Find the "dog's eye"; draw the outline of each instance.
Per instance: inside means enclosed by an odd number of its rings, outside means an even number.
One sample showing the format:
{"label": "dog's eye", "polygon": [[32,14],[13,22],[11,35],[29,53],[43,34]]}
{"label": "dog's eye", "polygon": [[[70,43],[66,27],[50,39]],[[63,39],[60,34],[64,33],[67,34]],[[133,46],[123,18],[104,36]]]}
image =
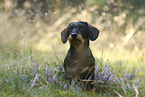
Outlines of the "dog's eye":
{"label": "dog's eye", "polygon": [[78,27],[81,29],[85,29],[83,30],[87,29],[83,26],[79,24],[78,23]]}
{"label": "dog's eye", "polygon": [[71,27],[73,26],[69,27],[68,31],[70,31],[68,32],[72,31],[73,27]]}
{"label": "dog's eye", "polygon": [[74,25],[72,23],[68,29],[68,31],[72,31],[72,30],[74,27]]}

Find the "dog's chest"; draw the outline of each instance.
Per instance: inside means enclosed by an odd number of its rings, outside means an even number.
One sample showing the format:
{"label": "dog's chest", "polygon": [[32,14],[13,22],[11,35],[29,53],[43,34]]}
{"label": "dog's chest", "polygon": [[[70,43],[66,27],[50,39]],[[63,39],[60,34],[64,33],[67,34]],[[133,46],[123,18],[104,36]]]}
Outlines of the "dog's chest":
{"label": "dog's chest", "polygon": [[70,50],[69,50],[64,63],[65,70],[68,78],[73,78],[71,79],[81,77],[81,78],[85,78],[85,76],[91,71],[94,66],[95,62],[94,64],[95,61],[93,56],[89,48],[84,49],[82,52],[75,52],[74,49],[70,48]]}
{"label": "dog's chest", "polygon": [[72,74],[78,74],[79,75],[85,72],[89,71],[89,70],[91,67],[90,63],[92,62],[89,62],[94,60],[91,60],[87,57],[82,55],[77,58],[70,59],[70,63],[71,64],[67,65],[66,69],[68,73],[69,72]]}

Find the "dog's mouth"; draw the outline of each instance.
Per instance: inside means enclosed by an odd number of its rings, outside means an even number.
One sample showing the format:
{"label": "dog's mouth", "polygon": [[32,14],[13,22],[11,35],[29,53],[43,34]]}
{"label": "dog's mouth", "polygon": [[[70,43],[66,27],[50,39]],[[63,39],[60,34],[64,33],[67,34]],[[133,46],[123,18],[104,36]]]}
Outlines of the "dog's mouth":
{"label": "dog's mouth", "polygon": [[80,41],[82,40],[80,40],[76,38],[77,39],[73,39],[69,41],[75,41],[73,42],[77,41],[75,42]]}
{"label": "dog's mouth", "polygon": [[71,45],[76,45],[76,46],[81,44],[81,41],[76,39],[74,40],[72,40],[70,41]]}

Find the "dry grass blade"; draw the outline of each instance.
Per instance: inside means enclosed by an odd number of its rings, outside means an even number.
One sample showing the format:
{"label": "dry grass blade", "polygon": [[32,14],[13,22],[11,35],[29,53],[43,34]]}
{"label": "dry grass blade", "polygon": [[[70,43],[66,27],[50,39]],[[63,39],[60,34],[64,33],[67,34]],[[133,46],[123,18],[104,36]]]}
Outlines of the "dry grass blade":
{"label": "dry grass blade", "polygon": [[32,84],[29,90],[30,91],[35,84],[36,81],[39,75],[37,73]]}
{"label": "dry grass blade", "polygon": [[134,84],[133,87],[134,88],[136,92],[136,96],[134,97],[138,97],[138,95],[139,93],[137,88]]}
{"label": "dry grass blade", "polygon": [[118,91],[112,90],[120,97],[124,97],[122,96],[120,96],[122,95],[117,92]]}

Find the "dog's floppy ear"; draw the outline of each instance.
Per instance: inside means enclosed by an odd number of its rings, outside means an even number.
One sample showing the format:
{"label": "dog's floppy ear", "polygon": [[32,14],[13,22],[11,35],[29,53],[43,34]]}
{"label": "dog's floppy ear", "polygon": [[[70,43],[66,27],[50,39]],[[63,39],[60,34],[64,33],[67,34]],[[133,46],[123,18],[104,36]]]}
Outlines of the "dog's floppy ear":
{"label": "dog's floppy ear", "polygon": [[99,35],[99,33],[100,31],[95,27],[89,24],[88,23],[89,31],[89,37],[91,41],[93,41],[97,39]]}
{"label": "dog's floppy ear", "polygon": [[61,33],[61,39],[63,43],[66,43],[68,38],[67,28],[65,28]]}

